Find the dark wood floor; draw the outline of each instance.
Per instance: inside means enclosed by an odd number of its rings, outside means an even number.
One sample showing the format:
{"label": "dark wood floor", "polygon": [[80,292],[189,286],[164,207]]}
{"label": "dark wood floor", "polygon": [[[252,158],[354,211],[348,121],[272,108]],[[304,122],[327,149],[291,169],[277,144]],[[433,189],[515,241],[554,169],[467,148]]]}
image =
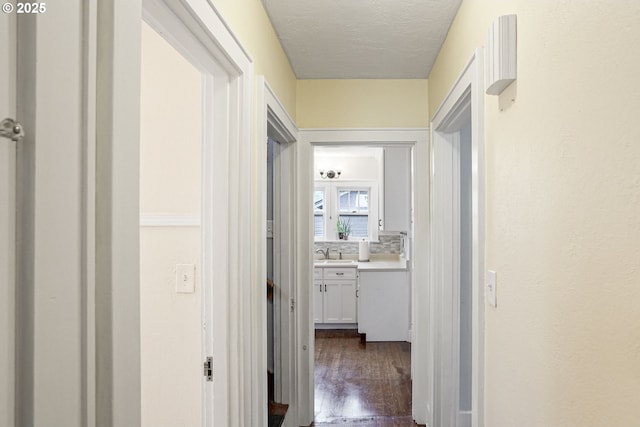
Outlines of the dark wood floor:
{"label": "dark wood floor", "polygon": [[410,344],[403,342],[367,343],[363,345],[357,336],[334,333],[318,332],[316,336],[315,347],[315,421],[313,426],[341,425],[390,427],[395,426],[415,426],[411,417],[411,382],[410,377],[411,353]]}

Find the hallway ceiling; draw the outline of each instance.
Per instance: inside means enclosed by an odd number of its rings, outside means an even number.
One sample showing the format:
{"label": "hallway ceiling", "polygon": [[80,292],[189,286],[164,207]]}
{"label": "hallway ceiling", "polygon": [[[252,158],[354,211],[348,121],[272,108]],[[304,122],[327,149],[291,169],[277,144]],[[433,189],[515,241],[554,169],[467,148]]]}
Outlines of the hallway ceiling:
{"label": "hallway ceiling", "polygon": [[462,0],[262,0],[268,14],[298,79],[385,78],[427,78],[454,17]]}

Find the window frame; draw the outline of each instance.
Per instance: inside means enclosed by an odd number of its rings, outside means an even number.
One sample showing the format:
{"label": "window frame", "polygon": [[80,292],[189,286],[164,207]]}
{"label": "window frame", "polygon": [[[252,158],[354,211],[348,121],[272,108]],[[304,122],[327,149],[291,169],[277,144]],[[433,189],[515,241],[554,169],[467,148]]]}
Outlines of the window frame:
{"label": "window frame", "polygon": [[[316,236],[314,230],[314,241],[319,242],[337,242],[343,240],[339,240],[336,231],[337,221],[340,215],[339,202],[339,191],[367,190],[369,192],[368,221],[368,236],[364,238],[369,241],[378,241],[378,233],[379,229],[378,224],[380,216],[379,211],[380,207],[378,201],[378,181],[349,181],[345,180],[333,181],[324,181],[316,180],[314,183],[314,192],[322,189],[325,193],[324,230],[324,236],[320,237]],[[357,241],[363,237],[359,237],[347,241]],[[314,207],[314,229],[315,231],[315,217],[316,211]]]}

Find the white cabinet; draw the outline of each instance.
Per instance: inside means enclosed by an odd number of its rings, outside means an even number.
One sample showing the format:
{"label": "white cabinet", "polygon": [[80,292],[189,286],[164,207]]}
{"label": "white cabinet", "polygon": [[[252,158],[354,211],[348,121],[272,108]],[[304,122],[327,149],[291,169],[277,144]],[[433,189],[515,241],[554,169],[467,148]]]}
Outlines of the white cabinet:
{"label": "white cabinet", "polygon": [[410,231],[411,221],[411,147],[385,147],[384,152],[384,177],[383,202],[381,218],[381,229],[388,231]]}
{"label": "white cabinet", "polygon": [[353,323],[357,323],[357,302],[356,298],[357,284],[356,267],[344,268],[327,267],[327,268],[314,268],[314,283],[313,287],[314,303],[314,319],[315,323],[334,323],[338,324]]}
{"label": "white cabinet", "polygon": [[366,334],[367,341],[408,341],[410,324],[410,298],[409,273],[405,271],[359,271],[359,287],[358,310],[359,316],[358,331]]}

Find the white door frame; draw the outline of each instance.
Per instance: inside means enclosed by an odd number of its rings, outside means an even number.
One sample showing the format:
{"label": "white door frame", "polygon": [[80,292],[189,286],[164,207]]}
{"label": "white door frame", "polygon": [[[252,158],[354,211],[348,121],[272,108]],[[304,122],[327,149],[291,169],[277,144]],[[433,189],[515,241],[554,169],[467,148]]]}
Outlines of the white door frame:
{"label": "white door frame", "polygon": [[266,320],[267,306],[265,289],[266,277],[266,233],[267,155],[267,139],[270,135],[279,142],[273,150],[278,150],[274,160],[274,256],[274,280],[276,287],[274,294],[274,373],[276,402],[290,404],[284,423],[285,426],[296,426],[298,399],[295,380],[297,371],[295,321],[291,309],[291,299],[295,300],[295,286],[297,251],[296,246],[296,217],[295,213],[296,175],[295,162],[298,130],[294,122],[263,76],[257,76],[257,128],[254,186],[255,215],[254,234],[260,243],[254,246],[254,255],[258,266],[254,280],[255,288],[253,302],[255,317],[252,325],[254,344],[252,362],[255,369],[254,388],[256,395],[254,410],[267,423],[266,407],[267,341]]}
{"label": "white door frame", "polygon": [[[461,122],[471,115],[472,173],[472,347],[472,427],[483,427],[484,383],[484,229],[484,142],[482,49],[478,48],[432,118],[431,127],[432,148],[430,154],[432,166],[431,213],[430,228],[431,232],[430,313],[430,330],[429,377],[433,379],[430,403],[429,425],[439,425],[444,421],[443,427],[455,427],[458,397],[458,382],[457,367],[452,362],[458,347],[455,330],[457,311],[456,307],[458,296],[453,287],[451,274],[456,260],[451,260],[451,253],[459,253],[459,240],[454,239],[455,229],[452,219],[457,208],[450,186],[459,165],[453,160]],[[439,162],[439,153],[448,154],[448,162]],[[442,176],[449,177],[443,180],[437,179]],[[450,280],[446,284],[442,278]]]}
{"label": "white door frame", "polygon": [[[252,254],[253,242],[251,238],[251,177],[243,168],[247,159],[252,159],[251,117],[253,73],[253,64],[212,5],[203,0],[184,0],[169,2],[161,0],[143,0],[143,18],[161,35],[203,73],[202,211],[202,249],[203,361],[208,356],[213,356],[213,382],[203,381],[203,426],[226,425],[232,420],[239,425],[259,425],[258,417],[263,415],[255,412],[252,352],[255,341],[251,339],[255,313],[251,303],[253,291],[250,284],[255,273]],[[179,133],[179,123],[168,127],[167,131]]]}
{"label": "white door frame", "polygon": [[300,309],[298,313],[298,365],[299,425],[310,425],[314,417],[314,333],[312,288],[313,278],[313,223],[312,198],[314,181],[313,166],[313,145],[369,145],[390,146],[395,144],[413,147],[414,218],[418,219],[413,224],[414,253],[412,259],[412,327],[412,404],[413,418],[419,423],[425,423],[427,415],[428,372],[426,364],[416,362],[427,360],[428,341],[427,326],[429,297],[426,265],[428,258],[428,227],[429,160],[428,129],[422,128],[396,129],[301,129],[299,133],[298,154],[298,243],[299,253],[297,289]]}

